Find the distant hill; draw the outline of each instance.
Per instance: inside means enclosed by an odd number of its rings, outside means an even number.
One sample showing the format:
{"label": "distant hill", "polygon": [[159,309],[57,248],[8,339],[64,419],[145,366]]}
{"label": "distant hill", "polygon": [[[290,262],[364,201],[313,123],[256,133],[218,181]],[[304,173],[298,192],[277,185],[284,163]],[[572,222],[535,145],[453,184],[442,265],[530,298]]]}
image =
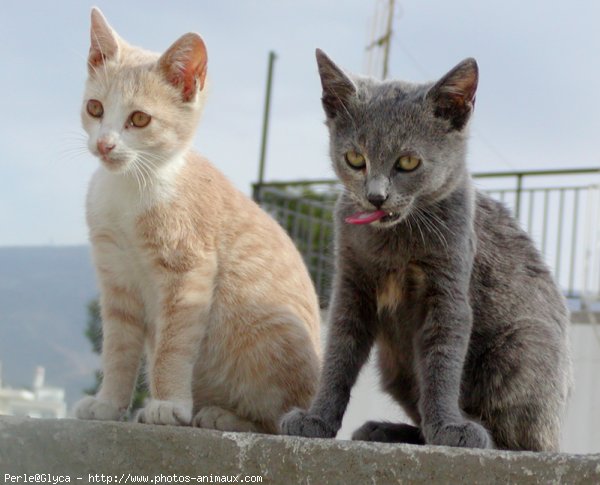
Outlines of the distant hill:
{"label": "distant hill", "polygon": [[97,289],[88,245],[72,247],[0,247],[0,361],[2,365],[3,383],[12,387],[31,387],[35,367],[40,365],[46,368],[46,384],[66,388],[69,407],[82,396],[83,390],[94,383],[94,370],[100,366],[98,357],[92,353],[90,343],[84,334],[87,315],[87,303],[97,297]]}

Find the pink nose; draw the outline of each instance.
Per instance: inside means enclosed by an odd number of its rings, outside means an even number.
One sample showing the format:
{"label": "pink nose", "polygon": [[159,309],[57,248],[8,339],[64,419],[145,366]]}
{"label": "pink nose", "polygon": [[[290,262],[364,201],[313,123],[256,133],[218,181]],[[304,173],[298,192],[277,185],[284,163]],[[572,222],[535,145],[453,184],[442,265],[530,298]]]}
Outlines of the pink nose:
{"label": "pink nose", "polygon": [[100,154],[102,155],[106,155],[115,148],[115,144],[111,144],[104,140],[98,140],[97,143],[97,148]]}

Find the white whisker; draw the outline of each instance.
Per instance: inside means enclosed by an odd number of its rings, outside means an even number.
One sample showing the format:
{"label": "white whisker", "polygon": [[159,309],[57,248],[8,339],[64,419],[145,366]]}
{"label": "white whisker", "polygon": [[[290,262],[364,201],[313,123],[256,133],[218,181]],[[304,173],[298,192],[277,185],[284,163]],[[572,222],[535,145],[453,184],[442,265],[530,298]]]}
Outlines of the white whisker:
{"label": "white whisker", "polygon": [[140,150],[136,150],[135,152],[132,152],[135,156],[136,161],[138,165],[148,176],[151,181],[158,176],[155,164],[148,159],[148,155],[144,152]]}
{"label": "white whisker", "polygon": [[142,174],[145,174],[144,179],[145,179],[147,175],[148,180],[148,185],[152,185],[154,181],[155,176],[151,171],[145,161],[140,157],[138,157],[137,160],[138,166]]}
{"label": "white whisker", "polygon": [[139,191],[139,196],[140,202],[142,202],[143,194],[143,189],[142,184],[139,173],[138,174],[137,166],[134,159],[132,165],[131,163],[130,173],[134,173],[133,174],[137,182]]}
{"label": "white whisker", "polygon": [[168,161],[167,157],[160,156],[151,152],[141,151],[141,150],[137,152],[145,157],[150,164],[151,162],[153,166],[156,167],[156,163],[164,163]]}
{"label": "white whisker", "polygon": [[447,241],[444,235],[434,222],[429,220],[427,216],[431,215],[430,211],[426,212],[420,207],[416,206],[415,211],[419,219],[431,234],[436,237],[445,249],[446,253],[449,254],[449,246]]}
{"label": "white whisker", "polygon": [[159,157],[153,157],[151,153],[147,153],[139,151],[138,152],[138,156],[150,167],[156,172],[157,168],[158,168],[153,158],[157,160],[159,163],[163,160]]}
{"label": "white whisker", "polygon": [[79,157],[89,154],[89,149],[87,145],[88,140],[87,135],[79,131],[72,131],[63,134],[61,142],[62,148],[56,153],[56,157],[52,157],[50,160],[51,164],[60,161],[66,160],[70,161]]}
{"label": "white whisker", "polygon": [[80,157],[84,156],[89,155],[89,151],[87,148],[79,147],[75,147],[71,148],[64,148],[58,152],[58,158],[50,160],[56,162],[60,160],[63,161],[71,161]]}
{"label": "white whisker", "polygon": [[148,175],[144,169],[144,167],[142,163],[141,163],[139,159],[136,159],[136,167],[138,170],[143,182],[143,186],[145,190],[148,187],[149,183],[146,177]]}
{"label": "white whisker", "polygon": [[419,223],[418,216],[418,210],[417,213],[410,212],[409,215],[409,220],[415,218],[414,220],[417,228],[418,228],[421,238],[424,247],[425,245],[426,247],[426,243],[424,235]]}

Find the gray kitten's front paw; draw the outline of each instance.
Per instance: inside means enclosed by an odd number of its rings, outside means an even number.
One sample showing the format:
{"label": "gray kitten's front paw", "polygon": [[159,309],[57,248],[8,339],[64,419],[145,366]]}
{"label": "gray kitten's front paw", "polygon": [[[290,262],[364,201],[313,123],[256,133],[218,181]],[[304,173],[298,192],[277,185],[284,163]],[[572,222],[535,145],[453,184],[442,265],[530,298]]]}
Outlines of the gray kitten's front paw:
{"label": "gray kitten's front paw", "polygon": [[93,396],[87,396],[76,403],[74,410],[74,414],[76,418],[86,420],[102,420],[119,421],[123,419],[125,415],[126,409],[120,409],[108,401],[103,400]]}
{"label": "gray kitten's front paw", "polygon": [[437,426],[425,427],[426,439],[427,444],[459,447],[480,448],[494,448],[493,441],[488,430],[478,423],[471,421],[465,421],[458,423],[447,423]]}
{"label": "gray kitten's front paw", "polygon": [[136,421],[140,423],[163,425],[190,425],[192,418],[192,404],[175,402],[162,400],[151,400],[148,404],[136,414]]}
{"label": "gray kitten's front paw", "polygon": [[381,428],[380,423],[373,421],[368,421],[352,433],[351,439],[357,441],[366,441],[385,442],[387,441],[385,432]]}
{"label": "gray kitten's front paw", "polygon": [[297,408],[283,416],[280,423],[281,432],[284,434],[317,438],[330,438],[335,437],[337,431],[318,416],[314,414],[309,414],[305,411]]}

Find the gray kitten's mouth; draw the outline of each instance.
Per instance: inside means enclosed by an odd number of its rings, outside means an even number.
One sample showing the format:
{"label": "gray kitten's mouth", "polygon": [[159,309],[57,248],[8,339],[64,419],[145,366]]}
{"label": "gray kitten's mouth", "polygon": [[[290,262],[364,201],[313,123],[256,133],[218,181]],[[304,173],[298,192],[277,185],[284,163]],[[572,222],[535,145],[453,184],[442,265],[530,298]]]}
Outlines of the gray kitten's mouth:
{"label": "gray kitten's mouth", "polygon": [[386,223],[390,222],[395,221],[401,217],[400,213],[389,212],[389,211],[378,210],[376,211],[370,211],[358,212],[351,215],[345,218],[345,222],[350,224],[359,225],[369,224],[378,222],[382,223]]}

